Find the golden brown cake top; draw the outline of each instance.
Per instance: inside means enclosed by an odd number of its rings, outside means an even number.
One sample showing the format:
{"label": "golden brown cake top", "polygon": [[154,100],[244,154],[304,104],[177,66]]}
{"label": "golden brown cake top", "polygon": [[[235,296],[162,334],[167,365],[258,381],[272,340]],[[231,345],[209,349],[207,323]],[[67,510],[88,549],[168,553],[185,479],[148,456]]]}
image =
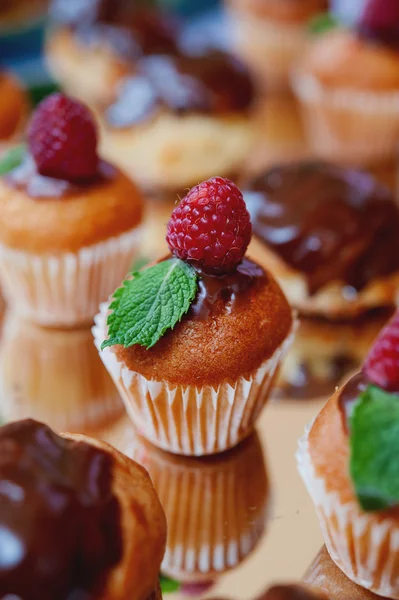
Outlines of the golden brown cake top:
{"label": "golden brown cake top", "polygon": [[126,348],[117,345],[113,348],[119,360],[123,361],[130,369],[139,373],[148,379],[163,380],[175,385],[214,386],[224,382],[234,383],[239,377],[249,376],[276,351],[290,332],[292,324],[291,310],[281,290],[270,274],[246,257],[231,274],[219,276],[211,276],[199,273],[199,281],[197,295],[188,312],[174,328],[170,330],[150,349],[137,345]]}
{"label": "golden brown cake top", "polygon": [[32,161],[28,156],[23,163],[9,174],[0,180],[0,242],[10,247],[39,254],[76,251],[83,247],[95,244],[125,232],[140,224],[143,212],[143,201],[140,193],[133,183],[119,170],[105,163],[101,164],[98,178],[85,184],[76,185],[61,179],[47,178],[38,174]]}
{"label": "golden brown cake top", "polygon": [[343,88],[374,92],[399,90],[399,53],[386,45],[374,43],[346,29],[338,28],[315,38],[308,50],[301,59],[299,65],[300,70],[314,77],[323,85],[333,88]]}
{"label": "golden brown cake top", "polygon": [[4,72],[0,72],[0,140],[6,140],[14,135],[18,129],[27,113],[28,103],[26,95],[23,89],[17,80],[12,76]]}
{"label": "golden brown cake top", "polygon": [[328,4],[326,0],[231,0],[232,5],[241,9],[252,13],[256,16],[282,23],[293,24],[297,24],[306,23],[312,17],[324,11],[328,8]]}
{"label": "golden brown cake top", "polygon": [[302,585],[279,585],[271,588],[258,600],[328,600],[327,595],[320,591],[313,590]]}

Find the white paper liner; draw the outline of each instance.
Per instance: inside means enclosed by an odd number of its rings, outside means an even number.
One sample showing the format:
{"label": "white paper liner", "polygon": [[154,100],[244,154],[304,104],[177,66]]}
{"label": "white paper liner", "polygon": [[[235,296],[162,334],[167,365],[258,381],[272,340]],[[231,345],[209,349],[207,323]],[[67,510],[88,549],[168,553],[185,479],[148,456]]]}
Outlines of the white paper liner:
{"label": "white paper liner", "polygon": [[300,439],[297,455],[298,469],[316,508],[327,549],[332,559],[348,578],[358,585],[384,597],[399,599],[399,520],[387,517],[382,518],[378,513],[364,513],[355,501],[342,505],[338,493],[327,491],[323,479],[316,476],[309,451],[308,438],[313,422],[307,426],[304,436]]}
{"label": "white paper liner", "polygon": [[89,433],[118,419],[124,412],[124,406],[110,376],[105,369],[92,342],[91,329],[55,331],[44,329],[26,322],[13,315],[8,315],[5,321],[0,349],[0,417],[6,421],[30,418],[45,422],[57,431],[73,431],[83,433]]}
{"label": "white paper liner", "polygon": [[301,104],[309,142],[313,150],[323,158],[360,164],[392,158],[395,154],[399,138],[399,91],[377,92],[325,87],[313,76],[297,71],[292,75],[292,85]]}
{"label": "white paper liner", "polygon": [[93,331],[96,346],[105,365],[119,390],[129,416],[142,435],[161,448],[177,454],[202,456],[222,452],[235,446],[250,433],[269,395],[279,364],[292,342],[293,331],[275,351],[271,358],[267,360],[248,378],[240,377],[234,387],[228,383],[222,383],[216,388],[209,386],[198,388],[194,387],[173,386],[164,381],[149,380],[137,373],[129,370],[116,356],[110,347],[100,351],[101,344],[106,337],[106,318],[109,304],[103,303],[100,307],[100,313],[96,316]]}
{"label": "white paper liner", "polygon": [[131,266],[140,238],[140,228],[136,228],[97,244],[80,249],[77,253],[67,253],[56,255],[35,255],[31,253],[15,250],[0,244],[0,279],[4,294],[12,309],[22,317],[45,326],[71,326],[91,322],[98,309],[98,304],[106,299],[122,281]]}
{"label": "white paper liner", "polygon": [[252,435],[233,451],[220,457],[207,458],[195,461],[191,459],[173,457],[158,450],[149,450],[149,444],[132,433],[127,438],[122,448],[123,452],[146,468],[149,473],[166,515],[169,524],[166,550],[161,570],[165,574],[182,582],[195,582],[206,581],[236,566],[246,558],[254,548],[264,532],[269,505],[269,486],[267,470],[261,444],[257,435]]}

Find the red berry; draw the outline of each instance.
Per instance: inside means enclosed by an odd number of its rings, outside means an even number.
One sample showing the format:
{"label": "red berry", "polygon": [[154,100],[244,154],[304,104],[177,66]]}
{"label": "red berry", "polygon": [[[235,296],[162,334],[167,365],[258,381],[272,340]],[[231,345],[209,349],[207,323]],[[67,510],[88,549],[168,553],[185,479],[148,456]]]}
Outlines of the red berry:
{"label": "red berry", "polygon": [[168,223],[166,239],[173,254],[179,258],[201,268],[205,272],[211,274],[222,274],[233,270],[242,259],[245,253],[251,238],[252,228],[249,214],[240,190],[230,180],[219,177],[215,177],[196,186],[190,190],[186,196],[174,210]]}
{"label": "red berry", "polygon": [[369,382],[389,391],[399,392],[399,311],[398,309],[393,317],[381,332],[374,343],[365,361],[363,368],[363,372]]}
{"label": "red berry", "polygon": [[46,98],[38,107],[34,113],[29,126],[28,133],[29,150],[33,157],[39,173],[45,176],[73,181],[92,179],[96,174],[98,165],[97,144],[97,132],[95,123],[91,113],[88,108],[76,100],[59,93],[56,93]]}
{"label": "red berry", "polygon": [[369,38],[395,47],[399,47],[399,0],[367,0],[362,13],[358,27],[359,31],[365,36]]}

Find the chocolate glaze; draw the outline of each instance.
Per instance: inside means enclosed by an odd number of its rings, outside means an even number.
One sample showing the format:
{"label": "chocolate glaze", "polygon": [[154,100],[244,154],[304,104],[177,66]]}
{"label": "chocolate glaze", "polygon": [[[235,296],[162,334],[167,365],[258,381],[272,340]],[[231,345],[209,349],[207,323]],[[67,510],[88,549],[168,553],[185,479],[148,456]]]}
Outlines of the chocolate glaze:
{"label": "chocolate glaze", "polygon": [[154,9],[145,8],[145,2],[134,2],[118,0],[56,0],[52,4],[51,13],[52,21],[57,25],[66,26],[73,30],[81,43],[92,45],[108,44],[123,60],[132,61],[143,55],[158,53],[173,53],[177,51],[177,45],[176,41],[180,28],[179,23],[175,18]]}
{"label": "chocolate glaze", "polygon": [[233,272],[222,276],[216,276],[208,275],[200,270],[197,270],[199,276],[197,297],[190,308],[189,314],[189,318],[195,318],[203,320],[208,319],[226,312],[231,313],[239,307],[241,302],[248,302],[248,295],[252,290],[254,294],[258,285],[264,285],[267,275],[262,268],[248,258],[244,258]]}
{"label": "chocolate glaze", "polygon": [[25,600],[69,600],[73,598],[95,599],[102,592],[108,570],[119,562],[122,556],[122,542],[120,526],[120,507],[112,492],[112,458],[106,453],[87,444],[66,440],[56,435],[45,425],[29,420],[3,426],[0,430],[0,547],[8,551],[0,553],[0,590],[3,597],[13,594]]}
{"label": "chocolate glaze", "polygon": [[322,597],[311,591],[299,586],[295,585],[286,585],[282,586],[275,586],[270,589],[262,596],[257,600],[322,600]]}
{"label": "chocolate glaze", "polygon": [[306,276],[310,294],[316,292],[331,281],[341,281],[349,287],[348,292],[355,293],[363,288],[375,278],[389,275],[399,269],[399,211],[389,190],[379,184],[369,174],[321,163],[310,162],[277,167],[249,182],[244,194],[251,217],[255,235],[263,241],[289,265]]}
{"label": "chocolate glaze", "polygon": [[237,60],[222,52],[213,51],[201,56],[165,55],[149,56],[138,61],[136,74],[126,79],[121,86],[116,100],[105,112],[109,124],[115,127],[128,127],[149,118],[163,108],[178,114],[193,112],[209,114],[224,114],[236,111],[244,111],[250,108],[254,97],[254,92],[251,80],[246,70]]}
{"label": "chocolate glaze", "polygon": [[363,374],[360,372],[354,376],[341,388],[339,399],[339,406],[343,421],[345,431],[348,431],[348,426],[349,422],[355,402],[359,399],[360,394],[368,387],[368,383]]}
{"label": "chocolate glaze", "polygon": [[30,155],[26,155],[24,161],[12,171],[5,176],[5,179],[9,185],[19,190],[25,192],[30,198],[41,199],[49,198],[56,199],[65,199],[81,193],[87,188],[103,184],[104,182],[109,181],[115,176],[115,168],[104,161],[99,162],[98,171],[97,175],[94,179],[77,184],[65,180],[42,176],[38,172],[34,161]]}

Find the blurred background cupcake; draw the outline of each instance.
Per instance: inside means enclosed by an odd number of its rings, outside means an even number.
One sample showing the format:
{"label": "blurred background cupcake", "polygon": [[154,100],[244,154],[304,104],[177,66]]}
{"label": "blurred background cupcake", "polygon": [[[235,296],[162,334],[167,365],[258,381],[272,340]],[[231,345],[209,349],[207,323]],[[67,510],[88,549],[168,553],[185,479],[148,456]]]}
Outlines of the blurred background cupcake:
{"label": "blurred background cupcake", "polygon": [[118,449],[141,464],[148,470],[166,514],[168,525],[167,547],[161,569],[163,573],[183,583],[193,583],[208,582],[237,566],[251,553],[264,533],[267,520],[269,501],[269,483],[263,450],[257,434],[252,435],[235,449],[217,457],[198,459],[173,456],[154,447],[132,429],[130,424],[126,422],[115,429],[107,441],[116,445]]}
{"label": "blurred background cupcake", "polygon": [[288,90],[290,71],[294,62],[304,49],[306,45],[309,21],[327,8],[328,0],[304,0],[300,2],[292,2],[292,0],[230,0],[227,2],[232,28],[232,42],[234,49],[248,64],[256,75],[257,81],[266,91],[275,90]]}
{"label": "blurred background cupcake", "polygon": [[45,422],[58,431],[73,431],[81,433],[96,433],[124,414],[123,404],[110,377],[104,368],[93,343],[90,329],[64,330],[47,330],[21,319],[10,313],[5,319],[0,349],[0,416],[7,422],[29,417]]}
{"label": "blurred background cupcake", "polygon": [[5,71],[0,71],[0,155],[15,144],[23,134],[29,111],[29,101],[28,96],[23,86],[14,75]]}

